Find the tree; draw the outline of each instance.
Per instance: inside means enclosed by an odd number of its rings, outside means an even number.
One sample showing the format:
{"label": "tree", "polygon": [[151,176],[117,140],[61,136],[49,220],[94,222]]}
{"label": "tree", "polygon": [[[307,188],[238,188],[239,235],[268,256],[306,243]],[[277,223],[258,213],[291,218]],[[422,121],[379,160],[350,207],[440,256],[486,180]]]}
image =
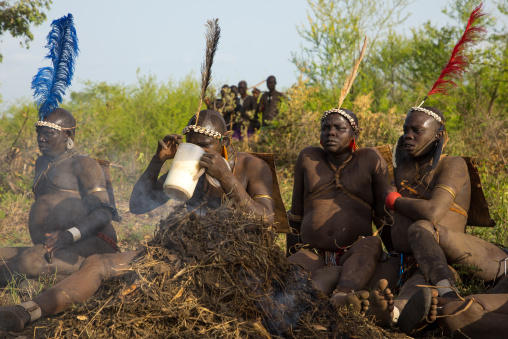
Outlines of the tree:
{"label": "tree", "polygon": [[408,16],[402,16],[402,13],[410,1],[406,0],[317,0],[307,0],[310,7],[308,18],[309,27],[305,26],[297,28],[300,35],[307,42],[307,46],[302,46],[301,53],[292,53],[292,61],[303,74],[310,79],[311,84],[319,84],[323,87],[327,87],[331,89],[336,99],[345,78],[350,71],[357,56],[365,34],[369,39],[369,44],[366,54],[366,59],[370,52],[374,50],[380,38],[387,34],[391,29],[404,21]]}
{"label": "tree", "polygon": [[[30,30],[30,26],[33,25],[37,26],[43,23],[46,19],[46,15],[43,11],[44,9],[49,10],[52,0],[20,0],[12,4],[10,1],[0,1],[0,36],[9,31],[14,38],[19,37],[24,40],[19,43],[23,47],[29,48],[29,42],[33,40],[33,35]],[[2,54],[0,52],[0,62],[2,62],[3,58]]]}

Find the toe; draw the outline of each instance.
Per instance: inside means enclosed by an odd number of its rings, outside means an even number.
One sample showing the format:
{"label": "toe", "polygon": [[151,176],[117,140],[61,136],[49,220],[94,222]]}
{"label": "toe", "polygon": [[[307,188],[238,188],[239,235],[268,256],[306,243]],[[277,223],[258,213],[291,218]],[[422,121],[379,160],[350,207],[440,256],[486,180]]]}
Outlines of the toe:
{"label": "toe", "polygon": [[388,286],[388,281],[385,279],[380,279],[376,284],[374,287],[375,290],[384,291]]}
{"label": "toe", "polygon": [[357,297],[361,300],[366,300],[368,299],[370,294],[369,292],[365,290],[361,290],[356,293]]}

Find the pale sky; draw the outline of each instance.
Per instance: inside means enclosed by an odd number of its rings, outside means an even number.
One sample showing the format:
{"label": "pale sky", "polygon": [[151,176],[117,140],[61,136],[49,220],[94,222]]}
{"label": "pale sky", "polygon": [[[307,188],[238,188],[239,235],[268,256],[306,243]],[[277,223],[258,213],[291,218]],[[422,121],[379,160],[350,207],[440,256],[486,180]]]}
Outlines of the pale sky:
{"label": "pale sky", "polygon": [[[213,83],[218,87],[224,83],[235,84],[244,79],[251,87],[272,74],[277,77],[277,88],[284,90],[297,80],[297,68],[290,62],[291,52],[298,51],[303,41],[297,33],[296,26],[307,22],[307,0],[260,0],[256,1],[204,0],[143,0],[54,0],[50,10],[47,14],[48,20],[38,27],[32,29],[34,40],[30,44],[30,49],[20,48],[19,41],[8,34],[1,37],[0,48],[4,58],[0,66],[0,92],[4,102],[0,108],[4,108],[18,99],[31,97],[30,84],[39,67],[49,66],[49,60],[42,60],[47,51],[44,47],[51,21],[69,13],[73,13],[81,52],[76,62],[76,70],[73,83],[67,93],[83,89],[83,81],[135,84],[138,68],[141,75],[155,74],[159,81],[178,80],[193,72],[197,77],[204,52],[205,40],[204,36],[206,20],[218,17],[222,32],[213,70]],[[428,20],[445,24],[449,19],[440,12],[447,0],[417,0],[407,9],[412,14],[402,29],[417,26]],[[264,83],[259,89],[266,90]],[[487,8],[493,5],[487,1]]]}

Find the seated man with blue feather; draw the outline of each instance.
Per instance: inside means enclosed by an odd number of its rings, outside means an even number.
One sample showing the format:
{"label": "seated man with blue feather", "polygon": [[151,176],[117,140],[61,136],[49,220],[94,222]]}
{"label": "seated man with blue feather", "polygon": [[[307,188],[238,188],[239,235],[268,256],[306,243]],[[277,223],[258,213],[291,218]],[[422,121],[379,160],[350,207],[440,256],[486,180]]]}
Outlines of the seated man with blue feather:
{"label": "seated man with blue feather", "polygon": [[90,157],[78,153],[74,148],[75,121],[70,112],[59,108],[43,120],[36,123],[38,147],[42,154],[36,161],[33,189],[35,201],[30,210],[28,225],[31,238],[35,247],[1,248],[0,284],[4,286],[12,280],[16,273],[27,278],[37,279],[41,274],[64,276],[77,270],[85,258],[93,254],[117,252],[116,234],[111,222],[116,212],[115,208],[111,205],[106,187],[106,179],[103,170],[97,161]]}
{"label": "seated man with blue feather", "polygon": [[119,250],[116,244],[116,234],[111,222],[116,213],[107,190],[105,173],[98,162],[92,158],[78,153],[74,148],[76,121],[69,111],[59,108],[58,105],[71,81],[74,68],[74,60],[78,52],[76,33],[73,24],[73,18],[71,14],[53,22],[51,31],[48,36],[49,54],[45,57],[52,60],[53,67],[40,68],[32,83],[39,110],[39,119],[36,123],[37,141],[39,149],[42,154],[36,161],[33,188],[35,201],[30,210],[28,226],[34,247],[0,248],[0,285],[4,286],[17,277],[36,279],[43,275],[49,275],[61,278],[77,270],[85,258],[93,254],[113,253]]}

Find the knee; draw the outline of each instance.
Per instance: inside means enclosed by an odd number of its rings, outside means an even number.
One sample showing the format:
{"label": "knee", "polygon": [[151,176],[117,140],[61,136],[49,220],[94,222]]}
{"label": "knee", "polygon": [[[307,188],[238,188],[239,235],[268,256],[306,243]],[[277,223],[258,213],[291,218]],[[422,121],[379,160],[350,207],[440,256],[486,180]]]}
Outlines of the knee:
{"label": "knee", "polygon": [[96,254],[88,257],[84,260],[79,269],[81,271],[87,270],[88,271],[92,271],[98,273],[100,280],[103,280],[108,278],[108,270],[105,263],[103,258],[102,255]]}
{"label": "knee", "polygon": [[298,265],[302,267],[310,272],[313,272],[324,267],[325,265],[323,258],[314,253],[307,250],[300,250],[288,258],[288,262]]}
{"label": "knee", "polygon": [[375,254],[378,260],[382,253],[382,242],[380,238],[375,236],[369,236],[360,240],[357,244],[359,248],[360,251],[367,253]]}
{"label": "knee", "polygon": [[28,249],[21,253],[17,269],[20,271],[16,273],[25,274],[28,278],[36,278],[47,271],[49,265],[45,258],[46,253],[47,253],[42,244],[38,244]]}
{"label": "knee", "polygon": [[408,228],[408,238],[409,242],[416,241],[420,240],[423,234],[427,233],[433,234],[434,232],[434,228],[433,224],[428,221],[424,220],[420,220],[415,222]]}
{"label": "knee", "polygon": [[370,236],[362,239],[358,242],[352,247],[351,247],[350,251],[352,251],[350,255],[360,255],[370,259],[374,256],[377,263],[383,252],[383,245],[380,238],[374,236]]}

